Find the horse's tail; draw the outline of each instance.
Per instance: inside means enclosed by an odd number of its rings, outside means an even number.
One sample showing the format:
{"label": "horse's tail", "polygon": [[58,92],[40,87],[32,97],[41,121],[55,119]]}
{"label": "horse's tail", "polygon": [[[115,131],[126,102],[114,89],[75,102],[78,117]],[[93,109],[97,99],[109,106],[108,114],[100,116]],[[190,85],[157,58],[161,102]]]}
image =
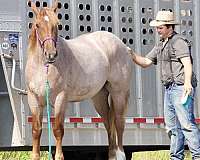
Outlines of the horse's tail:
{"label": "horse's tail", "polygon": [[116,134],[115,119],[115,112],[114,108],[113,101],[112,97],[110,97],[110,106],[109,115],[109,119],[110,133],[110,137],[112,143],[114,144],[110,144],[116,146],[116,137],[117,139]]}

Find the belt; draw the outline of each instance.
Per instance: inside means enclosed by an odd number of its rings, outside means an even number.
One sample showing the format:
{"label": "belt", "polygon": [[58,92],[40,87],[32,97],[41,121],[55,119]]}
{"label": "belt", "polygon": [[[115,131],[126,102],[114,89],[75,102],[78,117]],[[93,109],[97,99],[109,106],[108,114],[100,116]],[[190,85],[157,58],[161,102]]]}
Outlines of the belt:
{"label": "belt", "polygon": [[171,83],[170,83],[166,85],[165,86],[166,90],[167,89],[174,84],[176,84],[178,86],[183,86],[184,84]]}

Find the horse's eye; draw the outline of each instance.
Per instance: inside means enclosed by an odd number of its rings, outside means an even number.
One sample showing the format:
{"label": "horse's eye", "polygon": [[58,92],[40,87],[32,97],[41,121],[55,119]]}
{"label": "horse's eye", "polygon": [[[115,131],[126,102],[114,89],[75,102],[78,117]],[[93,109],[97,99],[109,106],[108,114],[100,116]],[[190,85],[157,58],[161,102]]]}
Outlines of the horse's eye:
{"label": "horse's eye", "polygon": [[36,23],[36,27],[39,28],[39,24]]}

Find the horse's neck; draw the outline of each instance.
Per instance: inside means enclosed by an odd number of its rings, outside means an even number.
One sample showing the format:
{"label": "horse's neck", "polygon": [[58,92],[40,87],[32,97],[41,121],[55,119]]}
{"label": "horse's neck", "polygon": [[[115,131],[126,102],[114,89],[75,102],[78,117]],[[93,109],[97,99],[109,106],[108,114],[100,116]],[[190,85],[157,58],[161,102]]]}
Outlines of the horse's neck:
{"label": "horse's neck", "polygon": [[64,59],[68,60],[67,57],[71,55],[71,49],[69,47],[68,40],[66,40],[62,37],[58,37],[57,42],[57,47],[58,55],[58,59],[63,60]]}

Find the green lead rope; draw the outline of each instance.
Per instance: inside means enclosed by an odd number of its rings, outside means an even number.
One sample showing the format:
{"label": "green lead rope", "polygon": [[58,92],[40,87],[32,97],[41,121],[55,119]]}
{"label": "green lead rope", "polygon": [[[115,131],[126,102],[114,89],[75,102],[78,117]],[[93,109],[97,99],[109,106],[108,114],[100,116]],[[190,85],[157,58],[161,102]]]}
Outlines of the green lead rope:
{"label": "green lead rope", "polygon": [[52,155],[51,154],[51,122],[50,121],[51,111],[49,99],[50,92],[50,88],[48,80],[46,82],[45,93],[46,91],[46,99],[47,113],[48,128],[48,135],[49,147],[48,160],[51,160]]}

